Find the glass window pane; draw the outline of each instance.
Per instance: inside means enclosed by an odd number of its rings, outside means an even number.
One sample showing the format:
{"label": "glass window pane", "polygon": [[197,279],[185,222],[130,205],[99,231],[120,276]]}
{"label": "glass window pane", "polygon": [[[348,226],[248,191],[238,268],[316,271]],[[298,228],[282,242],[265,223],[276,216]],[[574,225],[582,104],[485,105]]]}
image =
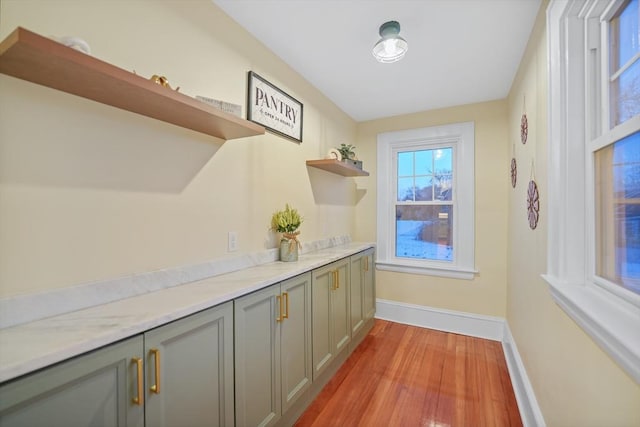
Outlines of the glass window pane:
{"label": "glass window pane", "polygon": [[596,152],[595,156],[596,166],[596,219],[597,263],[596,274],[633,292],[640,294],[640,131]]}
{"label": "glass window pane", "polygon": [[417,201],[433,201],[433,180],[430,176],[428,177],[415,177],[416,190],[415,199]]}
{"label": "glass window pane", "polygon": [[434,260],[451,262],[453,258],[452,233],[453,233],[452,222],[453,218],[451,205],[441,205],[413,206],[396,206],[396,257]]}
{"label": "glass window pane", "polygon": [[397,201],[414,201],[414,184],[412,176],[411,178],[398,178]]}
{"label": "glass window pane", "polygon": [[451,173],[453,168],[452,165],[452,148],[445,148],[443,149],[439,149],[435,150],[435,169],[436,173],[442,173],[446,172]]}
{"label": "glass window pane", "polygon": [[433,159],[432,150],[424,150],[415,152],[415,171],[416,175],[429,175],[433,173],[432,171]]}
{"label": "glass window pane", "polygon": [[437,200],[448,201],[452,200],[452,174],[438,174],[436,177],[434,191],[435,197]]}
{"label": "glass window pane", "polygon": [[614,74],[623,66],[635,55],[640,51],[640,38],[639,15],[638,0],[631,0],[625,7],[619,15],[611,21],[611,74]]}
{"label": "glass window pane", "polygon": [[618,78],[611,83],[611,100],[612,120],[615,125],[621,124],[636,115],[640,113],[640,60],[636,60],[634,64],[623,72]]}
{"label": "glass window pane", "polygon": [[414,155],[413,157],[413,152],[399,152],[398,155],[398,176],[412,176],[414,173],[413,161]]}

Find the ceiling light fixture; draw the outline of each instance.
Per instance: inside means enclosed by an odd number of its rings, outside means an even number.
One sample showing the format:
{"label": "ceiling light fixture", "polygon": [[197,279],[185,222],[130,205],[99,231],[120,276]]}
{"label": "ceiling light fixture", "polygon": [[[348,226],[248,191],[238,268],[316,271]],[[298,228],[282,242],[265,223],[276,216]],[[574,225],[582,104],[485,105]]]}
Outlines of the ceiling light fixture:
{"label": "ceiling light fixture", "polygon": [[390,21],[381,25],[379,31],[381,38],[373,48],[372,52],[374,56],[379,62],[386,63],[391,63],[400,60],[405,54],[408,49],[408,44],[403,38],[399,36],[400,28],[400,24],[396,21]]}

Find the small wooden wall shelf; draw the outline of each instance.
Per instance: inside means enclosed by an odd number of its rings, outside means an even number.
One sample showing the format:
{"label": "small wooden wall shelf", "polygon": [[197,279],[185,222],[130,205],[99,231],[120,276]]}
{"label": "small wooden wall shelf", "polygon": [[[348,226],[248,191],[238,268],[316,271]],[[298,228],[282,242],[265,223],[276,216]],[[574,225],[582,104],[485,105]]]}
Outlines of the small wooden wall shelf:
{"label": "small wooden wall shelf", "polygon": [[157,84],[147,79],[19,27],[0,43],[0,72],[15,77],[146,116],[226,140],[264,134],[265,127],[224,112],[188,96]]}
{"label": "small wooden wall shelf", "polygon": [[306,161],[307,165],[328,171],[337,174],[348,177],[363,176],[369,176],[369,173],[353,166],[343,162],[336,159],[321,159],[319,160],[310,160]]}

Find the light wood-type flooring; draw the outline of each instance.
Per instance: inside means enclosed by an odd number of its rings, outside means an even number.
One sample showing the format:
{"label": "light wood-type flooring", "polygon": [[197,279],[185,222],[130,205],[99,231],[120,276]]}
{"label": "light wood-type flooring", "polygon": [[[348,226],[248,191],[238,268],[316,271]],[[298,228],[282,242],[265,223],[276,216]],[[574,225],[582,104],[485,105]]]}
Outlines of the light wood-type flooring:
{"label": "light wood-type flooring", "polygon": [[429,427],[459,426],[478,427],[522,426],[515,397],[501,346],[498,342],[400,324],[376,319],[372,330],[296,423],[295,427],[349,427],[353,426],[380,427],[412,426]]}

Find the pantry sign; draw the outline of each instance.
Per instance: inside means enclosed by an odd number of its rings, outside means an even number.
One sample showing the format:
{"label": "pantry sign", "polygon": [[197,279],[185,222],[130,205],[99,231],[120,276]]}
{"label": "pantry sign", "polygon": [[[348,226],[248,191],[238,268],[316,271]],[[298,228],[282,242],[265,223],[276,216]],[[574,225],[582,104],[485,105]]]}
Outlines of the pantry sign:
{"label": "pantry sign", "polygon": [[251,70],[248,75],[248,84],[247,119],[264,126],[273,132],[297,141],[302,143],[302,131],[303,105],[298,101],[276,87]]}

